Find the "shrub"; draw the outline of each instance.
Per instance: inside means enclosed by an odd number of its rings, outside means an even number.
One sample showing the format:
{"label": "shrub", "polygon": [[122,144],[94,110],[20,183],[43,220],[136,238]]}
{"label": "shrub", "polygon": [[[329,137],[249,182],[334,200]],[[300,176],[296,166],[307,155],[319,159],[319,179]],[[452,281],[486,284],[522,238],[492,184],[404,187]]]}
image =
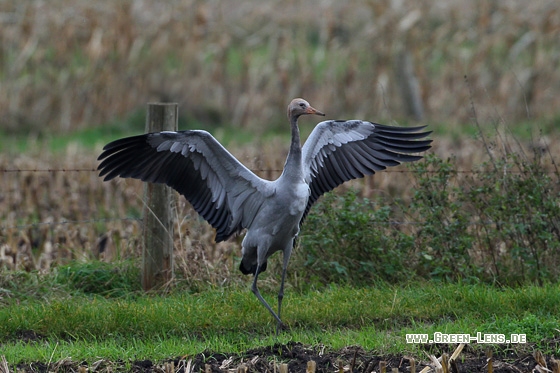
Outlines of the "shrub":
{"label": "shrub", "polygon": [[465,191],[465,197],[483,224],[476,238],[478,246],[482,248],[483,260],[490,264],[489,269],[498,281],[509,283],[535,282],[541,284],[545,282],[558,280],[560,273],[560,230],[559,179],[558,170],[550,172],[544,165],[541,156],[536,152],[532,160],[524,159],[518,154],[510,153],[493,163],[493,172],[482,172],[476,184]]}
{"label": "shrub", "polygon": [[434,155],[427,155],[425,159],[410,166],[415,173],[415,191],[410,201],[393,200],[383,194],[372,200],[361,198],[354,192],[338,195],[332,193],[324,196],[312,210],[300,235],[300,243],[293,256],[291,267],[305,283],[326,283],[333,282],[365,285],[377,281],[395,282],[421,278],[448,281],[484,282],[511,285],[534,283],[557,282],[560,277],[560,196],[559,172],[553,163],[546,165],[540,152],[528,157],[521,153],[506,152],[503,156],[493,158],[472,173],[458,173],[455,158],[443,160]]}
{"label": "shrub", "polygon": [[480,269],[472,263],[470,251],[474,239],[469,232],[472,222],[471,215],[465,205],[464,192],[461,186],[455,183],[457,174],[453,159],[442,160],[434,155],[428,155],[423,162],[419,162],[413,166],[416,173],[416,190],[405,214],[418,222],[414,233],[417,259],[418,263],[417,273],[423,277],[450,280],[464,279],[471,277],[478,277]]}
{"label": "shrub", "polygon": [[299,246],[294,253],[296,266],[312,280],[318,280],[322,283],[327,282],[349,283],[355,285],[363,285],[380,280],[393,282],[406,280],[411,277],[409,258],[413,255],[414,243],[412,238],[400,229],[395,218],[398,210],[390,205],[358,197],[354,190],[343,195],[329,194],[323,197],[305,223]]}

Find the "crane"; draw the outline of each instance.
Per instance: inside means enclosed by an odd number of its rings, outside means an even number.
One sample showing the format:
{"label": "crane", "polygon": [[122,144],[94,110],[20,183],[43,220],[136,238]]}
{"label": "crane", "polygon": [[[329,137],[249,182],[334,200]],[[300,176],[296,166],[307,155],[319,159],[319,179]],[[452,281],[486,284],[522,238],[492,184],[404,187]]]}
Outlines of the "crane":
{"label": "crane", "polygon": [[[298,123],[299,117],[305,115],[326,115],[313,107],[304,99],[296,98],[288,105],[288,117],[291,127],[291,143],[283,171],[278,179],[271,181],[260,178],[239,161],[209,133],[203,130],[165,131],[118,139],[106,145],[98,158],[100,175],[106,181],[119,177],[139,179],[146,182],[167,184],[185,197],[193,207],[216,231],[215,242],[221,242],[247,229],[242,244],[242,256],[239,269],[242,273],[254,275],[251,290],[277,322],[276,332],[285,327],[281,319],[281,311],[287,267],[301,225],[312,206],[320,196],[347,181],[363,177],[399,164],[418,160],[422,157],[414,154],[430,149],[431,140],[424,138],[432,132],[422,131],[426,126],[406,127],[388,126],[361,120],[328,120],[318,123],[302,147]],[[282,270],[277,312],[261,296],[257,284],[258,275],[265,271],[269,257],[277,251],[283,252]]]}

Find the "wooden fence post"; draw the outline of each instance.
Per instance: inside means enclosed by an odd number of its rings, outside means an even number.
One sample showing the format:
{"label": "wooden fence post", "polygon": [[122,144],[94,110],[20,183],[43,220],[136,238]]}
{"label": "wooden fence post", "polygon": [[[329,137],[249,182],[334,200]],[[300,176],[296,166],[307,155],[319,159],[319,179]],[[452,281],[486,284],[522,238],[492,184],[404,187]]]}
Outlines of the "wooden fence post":
{"label": "wooden fence post", "polygon": [[[145,291],[164,286],[172,280],[173,276],[173,192],[171,188],[162,184],[145,183],[144,194],[142,249],[142,286]],[[165,131],[177,131],[178,107],[177,103],[148,103],[146,122],[146,133]]]}

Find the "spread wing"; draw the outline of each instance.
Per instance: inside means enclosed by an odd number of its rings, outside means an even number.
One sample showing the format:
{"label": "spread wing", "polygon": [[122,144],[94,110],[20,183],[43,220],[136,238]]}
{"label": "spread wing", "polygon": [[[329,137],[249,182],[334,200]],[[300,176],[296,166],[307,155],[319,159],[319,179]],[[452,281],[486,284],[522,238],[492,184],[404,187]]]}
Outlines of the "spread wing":
{"label": "spread wing", "polygon": [[107,144],[98,159],[102,161],[97,167],[106,182],[118,176],[125,178],[133,178],[148,182],[166,184],[185,196],[196,211],[216,229],[216,243],[225,240],[249,226],[266,199],[275,192],[269,182],[261,179],[243,165],[220,144],[212,135],[205,131],[188,131],[151,133],[117,140]]}
{"label": "spread wing", "polygon": [[382,125],[360,120],[354,120],[344,121],[332,120],[322,122],[317,125],[309,136],[302,149],[305,178],[310,187],[310,196],[302,221],[315,201],[322,195],[346,181],[363,177],[385,169],[389,167],[398,165],[402,162],[408,162],[418,160],[421,156],[410,154],[422,152],[430,148],[431,140],[421,140],[432,132],[420,132],[426,126],[414,127],[399,127]]}

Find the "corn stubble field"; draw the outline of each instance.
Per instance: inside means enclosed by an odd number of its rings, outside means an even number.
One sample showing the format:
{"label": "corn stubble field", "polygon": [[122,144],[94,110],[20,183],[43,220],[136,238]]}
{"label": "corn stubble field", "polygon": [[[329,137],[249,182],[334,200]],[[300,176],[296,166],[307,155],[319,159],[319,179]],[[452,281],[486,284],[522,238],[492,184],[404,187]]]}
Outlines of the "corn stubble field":
{"label": "corn stubble field", "polygon": [[[387,1],[323,2],[269,1],[256,4],[247,1],[235,0],[226,3],[199,1],[122,1],[112,4],[99,2],[55,0],[47,2],[3,2],[0,6],[2,17],[1,67],[3,74],[0,107],[3,113],[3,128],[24,132],[30,130],[64,131],[100,124],[139,108],[147,101],[177,101],[188,118],[205,125],[231,125],[263,130],[273,124],[285,129],[283,109],[292,97],[301,96],[331,115],[379,120],[402,119],[405,111],[399,82],[403,78],[417,80],[426,118],[432,123],[444,123],[448,126],[471,123],[470,101],[474,99],[479,115],[516,122],[523,118],[556,117],[559,104],[560,75],[558,64],[559,9],[555,2],[541,1],[483,2],[476,4],[461,1],[400,3]],[[398,67],[400,59],[412,59],[413,73]]]}
{"label": "corn stubble field", "polygon": [[[251,147],[232,141],[228,147],[246,165],[264,178],[278,177],[289,147],[285,108],[291,97],[302,96],[331,119],[356,118],[391,124],[419,122],[434,130],[432,155],[428,161],[382,173],[337,189],[343,192],[354,189],[359,197],[388,205],[397,200],[387,224],[369,226],[391,237],[397,232],[413,239],[408,253],[419,277],[431,278],[429,265],[443,266],[446,260],[456,260],[457,272],[441,276],[452,280],[472,274],[470,266],[479,266],[481,279],[509,283],[557,281],[560,274],[558,204],[558,134],[554,132],[560,117],[560,3],[549,1],[416,2],[366,1],[345,2],[249,1],[126,1],[110,2],[53,0],[46,2],[0,2],[0,91],[1,131],[4,136],[29,139],[24,153],[8,146],[0,154],[0,267],[4,270],[45,271],[75,261],[114,261],[138,257],[142,204],[142,183],[128,179],[103,183],[95,171],[102,142],[87,146],[71,143],[64,151],[52,152],[40,140],[103,125],[143,109],[147,101],[179,101],[180,116],[189,127],[204,128],[221,135],[225,126],[254,134]],[[236,281],[240,239],[215,245],[213,231],[182,198],[176,198],[175,256],[176,272],[193,284],[222,284]],[[469,240],[450,243],[462,247],[462,256],[448,259],[420,224],[428,217],[437,219],[450,238],[467,231]],[[526,198],[527,188],[543,193],[529,197],[546,201],[537,222],[527,216],[535,202]],[[292,271],[305,270],[306,247],[300,247],[291,265]],[[527,207],[501,226],[502,211],[515,204]],[[317,241],[309,237],[317,225],[307,231],[304,225],[302,242],[311,245]],[[300,124],[305,136],[316,122],[305,117]],[[329,199],[316,216],[334,206],[341,207],[337,199]],[[277,276],[268,276],[262,285],[277,288]],[[524,260],[531,262],[520,276],[511,276],[511,268],[525,268]],[[495,202],[491,192],[516,196]],[[547,234],[532,234],[536,223]],[[258,139],[271,131],[284,135]],[[510,227],[522,225],[529,227],[521,232]],[[277,262],[270,273],[279,273]],[[418,208],[404,210],[407,204]]]}

